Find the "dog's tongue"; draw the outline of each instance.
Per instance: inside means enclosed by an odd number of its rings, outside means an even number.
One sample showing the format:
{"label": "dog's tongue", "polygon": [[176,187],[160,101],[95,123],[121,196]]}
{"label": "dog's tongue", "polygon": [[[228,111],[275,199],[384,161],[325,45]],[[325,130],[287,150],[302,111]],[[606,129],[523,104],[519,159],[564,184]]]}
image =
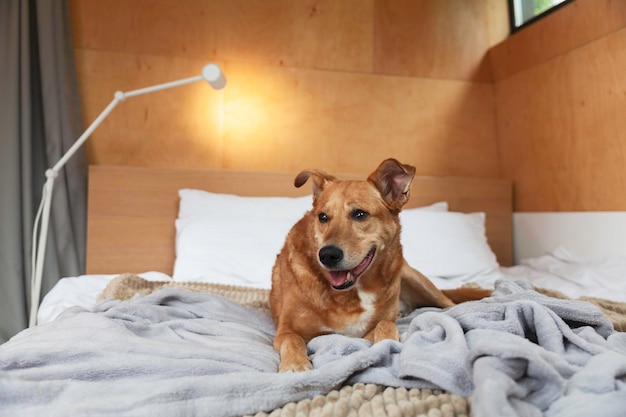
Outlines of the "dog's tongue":
{"label": "dog's tongue", "polygon": [[336,287],[340,287],[344,285],[348,280],[350,276],[350,271],[344,271],[332,270],[334,271],[329,271],[329,275],[331,283],[332,286]]}
{"label": "dog's tongue", "polygon": [[329,271],[329,275],[332,286],[336,287],[340,287],[353,280],[353,278],[360,275],[368,266],[374,255],[374,250],[372,249],[358,266],[351,270],[335,270]]}

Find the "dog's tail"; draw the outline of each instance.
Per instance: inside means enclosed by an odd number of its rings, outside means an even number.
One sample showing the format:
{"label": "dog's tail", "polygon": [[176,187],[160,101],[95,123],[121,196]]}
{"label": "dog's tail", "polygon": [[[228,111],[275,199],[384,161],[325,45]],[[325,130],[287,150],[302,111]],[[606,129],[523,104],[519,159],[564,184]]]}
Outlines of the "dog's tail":
{"label": "dog's tail", "polygon": [[469,287],[462,287],[454,289],[442,290],[445,295],[456,304],[458,304],[462,302],[478,300],[491,296],[492,290],[479,287],[467,286]]}

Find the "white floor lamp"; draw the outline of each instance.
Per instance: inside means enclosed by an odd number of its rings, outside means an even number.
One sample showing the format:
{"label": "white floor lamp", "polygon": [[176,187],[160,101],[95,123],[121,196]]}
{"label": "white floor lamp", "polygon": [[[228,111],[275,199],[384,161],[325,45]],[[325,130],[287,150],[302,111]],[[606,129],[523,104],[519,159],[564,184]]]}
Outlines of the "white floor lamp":
{"label": "white floor lamp", "polygon": [[43,271],[51,206],[51,199],[55,180],[59,172],[68,161],[116,106],[127,98],[184,85],[198,81],[205,80],[216,90],[222,89],[226,84],[226,78],[217,64],[208,64],[203,69],[201,75],[171,82],[126,92],[117,91],[110,103],[83,133],[54,166],[46,171],[46,181],[43,187],[41,201],[37,213],[33,229],[33,241],[31,263],[31,305],[29,321],[29,327],[36,325],[41,290]]}

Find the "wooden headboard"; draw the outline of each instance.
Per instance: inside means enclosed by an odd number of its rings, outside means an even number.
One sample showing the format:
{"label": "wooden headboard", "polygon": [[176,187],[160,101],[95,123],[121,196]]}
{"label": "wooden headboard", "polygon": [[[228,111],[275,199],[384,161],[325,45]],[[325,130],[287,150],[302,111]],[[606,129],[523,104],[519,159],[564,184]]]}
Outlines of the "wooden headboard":
{"label": "wooden headboard", "polygon": [[[245,196],[300,196],[310,194],[310,187],[295,188],[292,183],[296,173],[189,170],[181,169],[104,166],[90,166],[89,172],[87,258],[87,274],[94,274],[157,271],[172,275],[175,256],[175,220],[177,216],[179,203],[178,190],[182,188],[202,189],[214,192],[238,194]],[[502,266],[512,265],[512,182],[501,179],[476,179],[449,177],[428,177],[416,176],[411,191],[411,199],[405,208],[427,205],[439,201],[447,201],[451,211],[471,212],[482,211],[486,213],[486,224],[488,241]],[[343,179],[364,179],[364,175],[336,175]]]}

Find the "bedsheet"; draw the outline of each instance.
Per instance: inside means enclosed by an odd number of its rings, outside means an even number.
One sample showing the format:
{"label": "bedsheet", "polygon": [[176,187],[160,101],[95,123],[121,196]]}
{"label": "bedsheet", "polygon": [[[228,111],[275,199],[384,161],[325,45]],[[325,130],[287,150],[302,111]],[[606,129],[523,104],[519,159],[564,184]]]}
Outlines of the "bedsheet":
{"label": "bedsheet", "polygon": [[277,374],[278,355],[271,347],[274,327],[268,312],[245,307],[213,294],[167,288],[126,301],[107,299],[90,311],[77,307],[69,309],[52,322],[22,332],[0,347],[0,415],[74,415],[170,415],[210,413],[215,416],[239,415],[273,408],[357,382],[406,387],[438,388],[464,396],[472,395],[475,416],[522,416],[622,415],[626,403],[626,334],[614,332],[611,324],[594,305],[582,301],[554,299],[535,292],[527,281],[498,281],[493,297],[443,310],[433,308],[419,309],[398,322],[402,341],[384,341],[376,344],[339,335],[315,337],[307,346],[315,368],[312,372]]}
{"label": "bedsheet", "polygon": [[578,298],[584,296],[602,298],[626,303],[626,257],[615,256],[605,257],[589,257],[577,256],[564,247],[560,246],[542,256],[522,260],[518,266],[505,268],[503,272],[508,279],[528,279],[536,286],[554,289],[562,292],[572,298]]}
{"label": "bedsheet", "polygon": [[[91,274],[89,275],[82,275],[75,277],[69,277],[61,278],[43,298],[37,314],[37,324],[43,324],[52,321],[68,308],[75,307],[80,307],[86,309],[91,309],[96,305],[99,296],[109,283],[120,274]],[[141,277],[149,281],[173,281],[169,275],[159,272],[153,271],[149,271],[140,274]]]}
{"label": "bedsheet", "polygon": [[[536,286],[559,291],[570,298],[578,298],[582,296],[588,296],[623,302],[626,302],[626,258],[613,257],[601,258],[577,257],[563,247],[559,247],[541,257],[522,260],[521,265],[482,272],[476,275],[445,279],[437,277],[429,277],[437,287],[443,289],[456,288],[469,283],[473,283],[491,289],[497,280],[514,280],[527,279]],[[95,305],[98,297],[107,285],[117,274],[111,275],[86,275],[61,279],[43,299],[38,314],[38,323],[46,323],[57,317],[61,312],[70,307],[77,306],[89,309]],[[158,272],[150,271],[138,274],[149,281],[172,281],[171,276]]]}

